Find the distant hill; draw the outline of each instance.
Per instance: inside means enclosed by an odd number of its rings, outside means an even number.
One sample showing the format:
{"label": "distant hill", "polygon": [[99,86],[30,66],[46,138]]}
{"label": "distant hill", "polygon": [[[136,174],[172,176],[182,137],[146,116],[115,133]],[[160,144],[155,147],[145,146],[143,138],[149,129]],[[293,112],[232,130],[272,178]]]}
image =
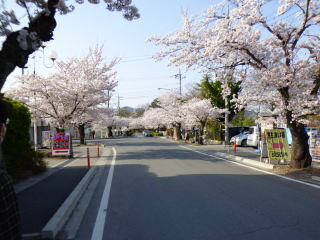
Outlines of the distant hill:
{"label": "distant hill", "polygon": [[135,111],[135,108],[128,106],[125,106],[123,107],[120,108],[123,109],[130,111]]}
{"label": "distant hill", "polygon": [[123,107],[120,108],[123,109],[133,112],[131,111],[143,110],[143,108],[135,108],[128,106],[125,106]]}

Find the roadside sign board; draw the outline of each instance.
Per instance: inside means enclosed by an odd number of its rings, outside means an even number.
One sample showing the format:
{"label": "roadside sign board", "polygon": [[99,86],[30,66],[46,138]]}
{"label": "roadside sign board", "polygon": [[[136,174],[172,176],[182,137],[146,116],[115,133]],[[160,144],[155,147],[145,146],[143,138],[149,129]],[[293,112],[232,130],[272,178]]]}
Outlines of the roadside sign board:
{"label": "roadside sign board", "polygon": [[42,147],[45,147],[50,148],[51,142],[51,132],[49,131],[42,131]]}
{"label": "roadside sign board", "polygon": [[316,128],[309,128],[309,133],[308,131],[309,139],[309,146],[311,155],[313,160],[320,160],[320,128],[318,127]]}
{"label": "roadside sign board", "polygon": [[71,143],[70,139],[70,135],[65,133],[56,133],[52,135],[52,154],[53,156],[62,155],[70,155],[70,143]]}
{"label": "roadside sign board", "polygon": [[270,160],[279,160],[277,161],[284,160],[288,161],[291,159],[291,155],[287,139],[287,137],[285,129],[266,129],[265,132],[266,139],[267,143],[268,155]]}

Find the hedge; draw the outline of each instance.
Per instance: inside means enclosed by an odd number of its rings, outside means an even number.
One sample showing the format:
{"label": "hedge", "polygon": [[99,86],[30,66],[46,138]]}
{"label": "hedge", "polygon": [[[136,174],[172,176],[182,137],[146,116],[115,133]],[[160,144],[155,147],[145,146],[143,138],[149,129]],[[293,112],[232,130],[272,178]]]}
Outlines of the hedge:
{"label": "hedge", "polygon": [[3,150],[3,154],[5,162],[5,166],[8,172],[16,181],[29,175],[38,173],[43,171],[46,169],[46,165],[41,154],[37,153],[31,148],[29,130],[31,123],[31,118],[30,113],[27,107],[20,103],[16,101],[7,98],[3,99],[8,103],[10,110],[10,121],[7,127],[7,133],[2,146]]}

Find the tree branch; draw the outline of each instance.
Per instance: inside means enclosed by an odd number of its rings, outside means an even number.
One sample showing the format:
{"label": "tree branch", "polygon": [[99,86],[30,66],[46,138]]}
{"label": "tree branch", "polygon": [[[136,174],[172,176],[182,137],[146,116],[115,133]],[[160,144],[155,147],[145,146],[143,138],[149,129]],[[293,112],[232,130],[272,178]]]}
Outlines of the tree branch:
{"label": "tree branch", "polygon": [[[28,61],[28,56],[38,49],[32,44],[34,40],[28,36],[27,39],[28,45],[26,50],[21,48],[17,39],[21,31],[16,31],[9,34],[3,44],[2,48],[0,52],[0,90],[1,90],[9,74],[17,67],[23,68]],[[45,10],[41,12],[30,22],[28,27],[22,28],[29,33],[35,32],[38,39],[37,40],[38,42],[45,41],[50,41],[52,38],[54,30],[56,26],[55,15],[56,11],[56,7],[59,1],[60,0],[48,0],[48,9],[50,14]]]}
{"label": "tree branch", "polygon": [[314,87],[311,92],[311,95],[317,95],[318,92],[320,87],[320,71],[319,69],[316,77],[313,83],[314,83]]}

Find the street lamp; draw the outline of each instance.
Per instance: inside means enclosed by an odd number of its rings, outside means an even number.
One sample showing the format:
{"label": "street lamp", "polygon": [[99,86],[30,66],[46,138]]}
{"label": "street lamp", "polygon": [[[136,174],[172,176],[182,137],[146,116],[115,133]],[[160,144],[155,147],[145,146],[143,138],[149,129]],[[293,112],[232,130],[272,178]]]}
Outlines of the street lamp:
{"label": "street lamp", "polygon": [[48,43],[47,42],[43,42],[41,46],[42,50],[43,65],[47,68],[52,68],[54,65],[55,60],[59,57],[58,56],[57,52],[56,52],[52,50],[48,57],[51,59],[52,63],[51,65],[47,65],[45,62],[45,57],[44,50]]}
{"label": "street lamp", "polygon": [[[34,113],[33,126],[34,130],[33,128],[34,132],[34,150],[37,151],[38,149],[37,143],[38,145],[37,136],[37,122],[36,113]],[[34,100],[36,106],[36,92],[34,92]]]}
{"label": "street lamp", "polygon": [[[52,65],[47,65],[45,62],[45,58],[44,49],[47,45],[47,43],[43,42],[41,46],[42,50],[42,54],[43,66],[47,68],[51,68],[54,67],[54,63],[55,61],[58,57],[57,53],[54,51],[51,52],[49,56],[52,62]],[[34,113],[33,125],[34,131],[34,150],[36,151],[38,150],[37,131],[37,120],[36,113]],[[34,60],[34,70],[33,72],[35,78],[36,71],[35,65],[36,67],[35,60],[35,55],[33,56]],[[36,92],[34,92],[34,100],[36,106]]]}

